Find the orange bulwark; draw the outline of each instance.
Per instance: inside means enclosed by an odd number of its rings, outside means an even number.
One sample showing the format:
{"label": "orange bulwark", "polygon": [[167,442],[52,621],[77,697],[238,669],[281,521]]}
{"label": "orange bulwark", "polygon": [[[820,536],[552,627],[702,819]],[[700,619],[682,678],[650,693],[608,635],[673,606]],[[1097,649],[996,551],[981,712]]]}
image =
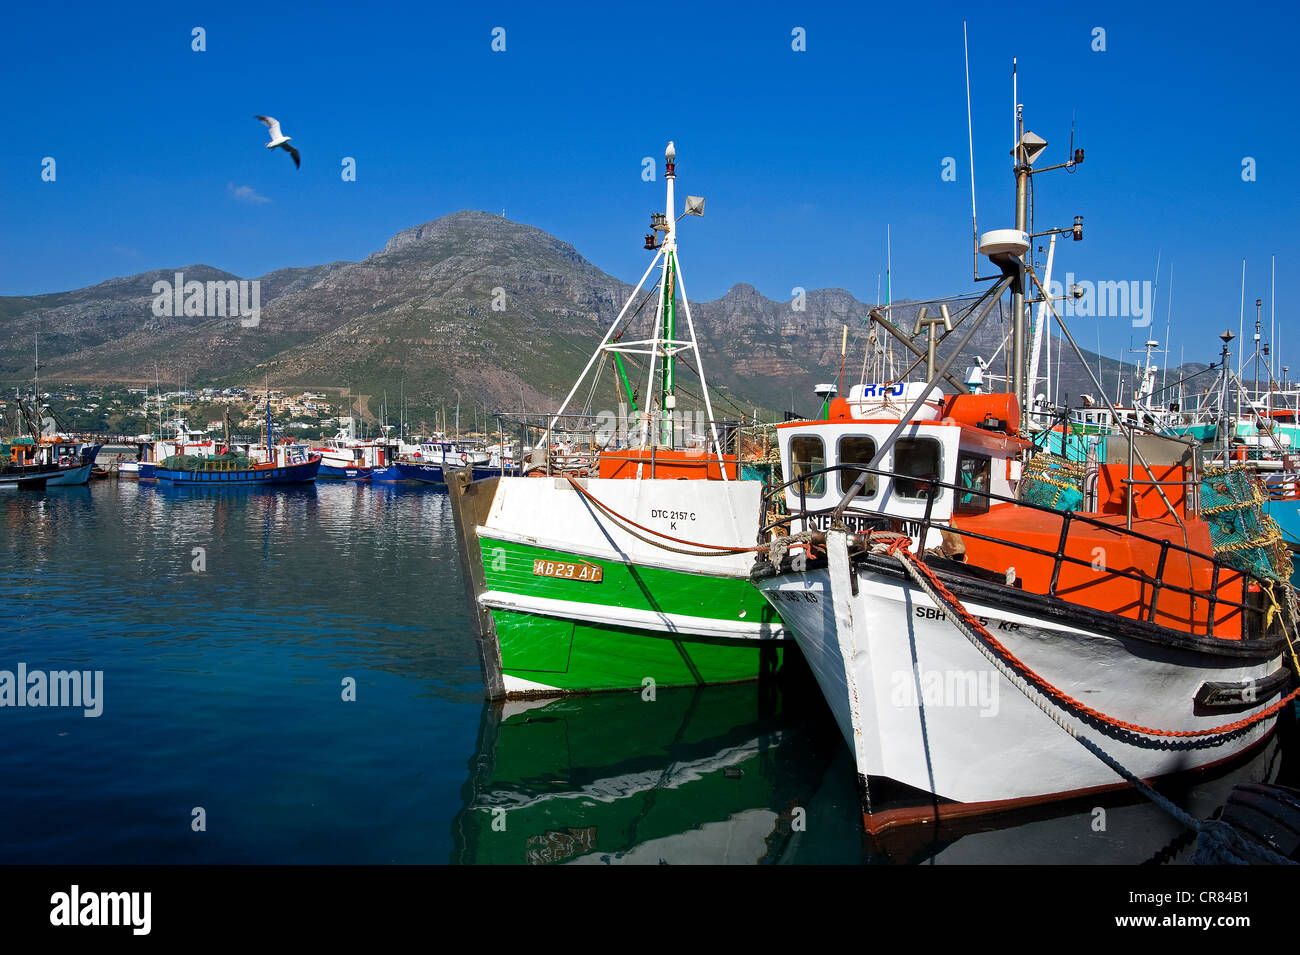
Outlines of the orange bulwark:
{"label": "orange bulwark", "polygon": [[[1014,567],[1017,584],[1029,593],[1053,594],[1063,600],[1092,609],[1148,622],[1183,632],[1236,640],[1243,638],[1241,610],[1233,603],[1243,603],[1243,573],[1222,568],[1216,577],[1212,559],[1168,548],[1126,532],[1124,514],[1088,515],[1113,526],[1114,530],[1071,520],[1061,550],[1065,557],[1057,569],[1055,557],[1068,516],[1008,506],[981,515],[955,517],[953,529],[998,539],[992,542],[961,533],[969,564],[1004,574]],[[1202,521],[1186,521],[1186,533],[1166,515],[1165,520],[1133,519],[1133,533],[1166,540],[1206,555],[1213,553],[1208,527]]]}
{"label": "orange bulwark", "polygon": [[687,449],[645,448],[602,452],[599,456],[598,477],[602,479],[613,478],[629,479],[650,478],[661,480],[684,479],[722,480],[725,465],[727,480],[738,480],[737,457],[723,457],[721,466],[716,455],[703,449]]}

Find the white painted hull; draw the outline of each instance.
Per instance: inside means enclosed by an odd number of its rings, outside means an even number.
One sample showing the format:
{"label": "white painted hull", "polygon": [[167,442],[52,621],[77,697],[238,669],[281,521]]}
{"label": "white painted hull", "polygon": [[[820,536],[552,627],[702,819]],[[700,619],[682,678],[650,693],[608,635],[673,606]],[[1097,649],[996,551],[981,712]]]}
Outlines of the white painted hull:
{"label": "white painted hull", "polygon": [[[1123,783],[1121,778],[1038,709],[994,667],[912,582],[859,566],[857,595],[852,593],[841,536],[829,535],[829,567],[765,579],[759,586],[790,626],[855,757],[861,784],[884,778],[960,804],[1044,798]],[[1134,724],[1175,731],[1201,729],[1234,722],[1277,700],[1278,690],[1249,709],[1194,713],[1194,697],[1204,683],[1262,680],[1282,668],[1281,654],[1260,662],[1173,648],[1129,637],[1097,635],[1050,618],[1030,616],[1007,606],[965,601],[966,606],[1016,657],[1066,694],[1105,714]],[[1194,749],[1162,749],[1121,741],[1067,714],[1067,722],[1139,777],[1150,778],[1216,763],[1248,748],[1272,731],[1273,716],[1221,745]]]}
{"label": "white painted hull", "polygon": [[[698,551],[703,549],[627,529],[576,492],[565,478],[501,478],[483,534],[567,551],[599,559],[610,559],[636,565],[745,578],[753,563],[753,553],[700,556],[675,552],[679,550]],[[657,532],[686,540],[716,545],[747,546],[757,538],[761,484],[751,481],[582,479],[579,483],[596,499],[623,516]]]}

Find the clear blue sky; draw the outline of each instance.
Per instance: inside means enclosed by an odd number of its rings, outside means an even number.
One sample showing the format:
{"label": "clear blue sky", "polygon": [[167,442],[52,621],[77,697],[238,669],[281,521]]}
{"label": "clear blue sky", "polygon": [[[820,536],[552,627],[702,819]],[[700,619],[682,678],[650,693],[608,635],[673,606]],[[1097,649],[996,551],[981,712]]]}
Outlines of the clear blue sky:
{"label": "clear blue sky", "polygon": [[[363,258],[403,228],[464,208],[497,211],[560,236],[602,269],[633,282],[647,263],[640,240],[663,187],[641,181],[641,159],[677,141],[680,192],[707,196],[707,216],[686,223],[682,258],[692,298],[710,299],[748,281],[772,298],[789,299],[792,288],[846,287],[864,301],[874,300],[891,225],[895,297],[930,297],[970,288],[969,184],[961,30],[969,20],[980,229],[1012,225],[1010,62],[1017,55],[1028,126],[1050,141],[1045,162],[1065,159],[1072,115],[1088,158],[1076,175],[1049,174],[1038,185],[1039,228],[1085,216],[1086,241],[1061,247],[1057,270],[1096,280],[1151,279],[1163,257],[1157,333],[1163,339],[1169,262],[1175,267],[1173,357],[1209,359],[1225,324],[1237,329],[1241,259],[1248,258],[1248,314],[1259,296],[1269,311],[1268,257],[1277,254],[1279,302],[1300,302],[1295,35],[1300,16],[1292,9],[1190,3],[1039,6],[1019,14],[1008,4],[766,4],[740,5],[672,4],[372,4],[234,4],[14,5],[0,34],[0,117],[7,135],[0,144],[0,295],[61,291],[144,270],[203,262],[250,278],[284,266]],[[1113,354],[1146,336],[1121,319],[1075,320],[1076,336]],[[255,112],[277,116],[304,156],[301,171],[281,151],[267,152]],[[356,157],[357,182],[339,177],[344,156]],[[194,26],[206,28],[206,53],[190,50]],[[1300,368],[1299,326],[1292,348],[1281,334],[1282,350]],[[57,161],[57,181],[40,181],[45,156]],[[506,52],[491,51],[493,27],[506,29]],[[1257,182],[1242,182],[1242,159],[1257,161]],[[807,51],[790,49],[794,27],[806,29]],[[1094,26],[1106,29],[1106,52],[1092,51]],[[956,159],[957,182],[940,178],[946,156]],[[243,186],[267,202],[238,197]]]}

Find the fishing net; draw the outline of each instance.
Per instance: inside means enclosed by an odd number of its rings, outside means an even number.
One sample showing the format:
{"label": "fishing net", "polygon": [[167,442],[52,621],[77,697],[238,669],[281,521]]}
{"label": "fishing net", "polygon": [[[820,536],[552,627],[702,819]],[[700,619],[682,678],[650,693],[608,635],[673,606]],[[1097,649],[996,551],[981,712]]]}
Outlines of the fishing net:
{"label": "fishing net", "polygon": [[1077,511],[1083,503],[1083,466],[1058,455],[1040,453],[1031,458],[1024,466],[1017,490],[1017,498],[1023,502],[1048,508],[1058,511]]}
{"label": "fishing net", "polygon": [[187,471],[226,471],[248,469],[251,465],[248,457],[234,454],[221,454],[207,457],[190,455],[173,455],[166,458],[160,465],[163,469]]}
{"label": "fishing net", "polygon": [[1287,582],[1291,574],[1290,554],[1279,526],[1264,510],[1264,496],[1246,465],[1239,464],[1228,467],[1209,468],[1204,472],[1200,487],[1201,517],[1209,525],[1214,553],[1232,566],[1261,578]]}

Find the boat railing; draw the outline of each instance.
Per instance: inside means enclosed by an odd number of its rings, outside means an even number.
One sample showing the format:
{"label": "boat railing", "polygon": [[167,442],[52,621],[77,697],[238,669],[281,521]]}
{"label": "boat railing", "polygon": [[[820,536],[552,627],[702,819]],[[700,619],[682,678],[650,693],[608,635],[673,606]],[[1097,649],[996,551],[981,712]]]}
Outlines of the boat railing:
{"label": "boat railing", "polygon": [[[661,453],[668,451],[698,453],[702,459],[717,460],[714,441],[716,437],[723,467],[734,469],[740,465],[740,427],[744,423],[737,419],[709,419],[692,411],[675,412],[670,416],[658,411],[628,413],[622,408],[619,412],[554,414],[521,412],[500,412],[495,415],[501,435],[514,435],[518,443],[518,473],[542,471],[548,475],[595,472],[601,453],[621,451],[646,456],[650,477],[654,479]],[[507,472],[503,453],[499,465],[502,475]]]}
{"label": "boat railing", "polygon": [[[852,511],[854,517],[876,517],[884,521],[899,521],[917,527],[916,555],[923,555],[930,530],[937,527],[966,539],[977,540],[1052,559],[1052,573],[1044,596],[1057,597],[1062,568],[1067,564],[1089,567],[1101,576],[1125,578],[1151,588],[1150,602],[1141,616],[1154,624],[1161,593],[1171,591],[1192,599],[1208,601],[1204,635],[1213,637],[1216,607],[1234,608],[1255,625],[1249,631],[1260,635],[1266,630],[1269,608],[1263,604],[1262,595],[1273,588],[1273,583],[1233,566],[1214,555],[1159,537],[1073,511],[1064,511],[979,488],[960,485],[930,477],[909,475],[907,479],[925,490],[926,508],[918,525],[912,518],[891,515],[886,511]],[[1060,519],[1061,527],[1054,551],[1021,542],[996,537],[933,518],[933,506],[940,490],[950,490],[956,495],[983,498],[986,510],[994,503],[1011,504]],[[1094,561],[1066,553],[1066,544],[1072,527],[1081,524],[1161,548],[1153,576],[1136,569],[1097,567]],[[830,474],[848,473],[855,477],[862,472],[881,478],[896,478],[895,472],[863,465],[843,463],[808,471],[765,491],[761,514],[772,514],[788,489],[795,488],[799,499],[799,510],[765,522],[758,533],[758,544],[767,544],[782,528],[788,534],[797,520],[807,532],[810,518],[834,514],[836,507],[808,510],[809,483]],[[1211,583],[1207,592],[1164,581],[1164,572],[1171,555],[1206,561],[1211,567]],[[1236,601],[1220,595],[1220,590],[1241,581],[1243,601]],[[1259,601],[1246,602],[1246,594],[1260,594]],[[1243,624],[1242,636],[1248,632]]]}

